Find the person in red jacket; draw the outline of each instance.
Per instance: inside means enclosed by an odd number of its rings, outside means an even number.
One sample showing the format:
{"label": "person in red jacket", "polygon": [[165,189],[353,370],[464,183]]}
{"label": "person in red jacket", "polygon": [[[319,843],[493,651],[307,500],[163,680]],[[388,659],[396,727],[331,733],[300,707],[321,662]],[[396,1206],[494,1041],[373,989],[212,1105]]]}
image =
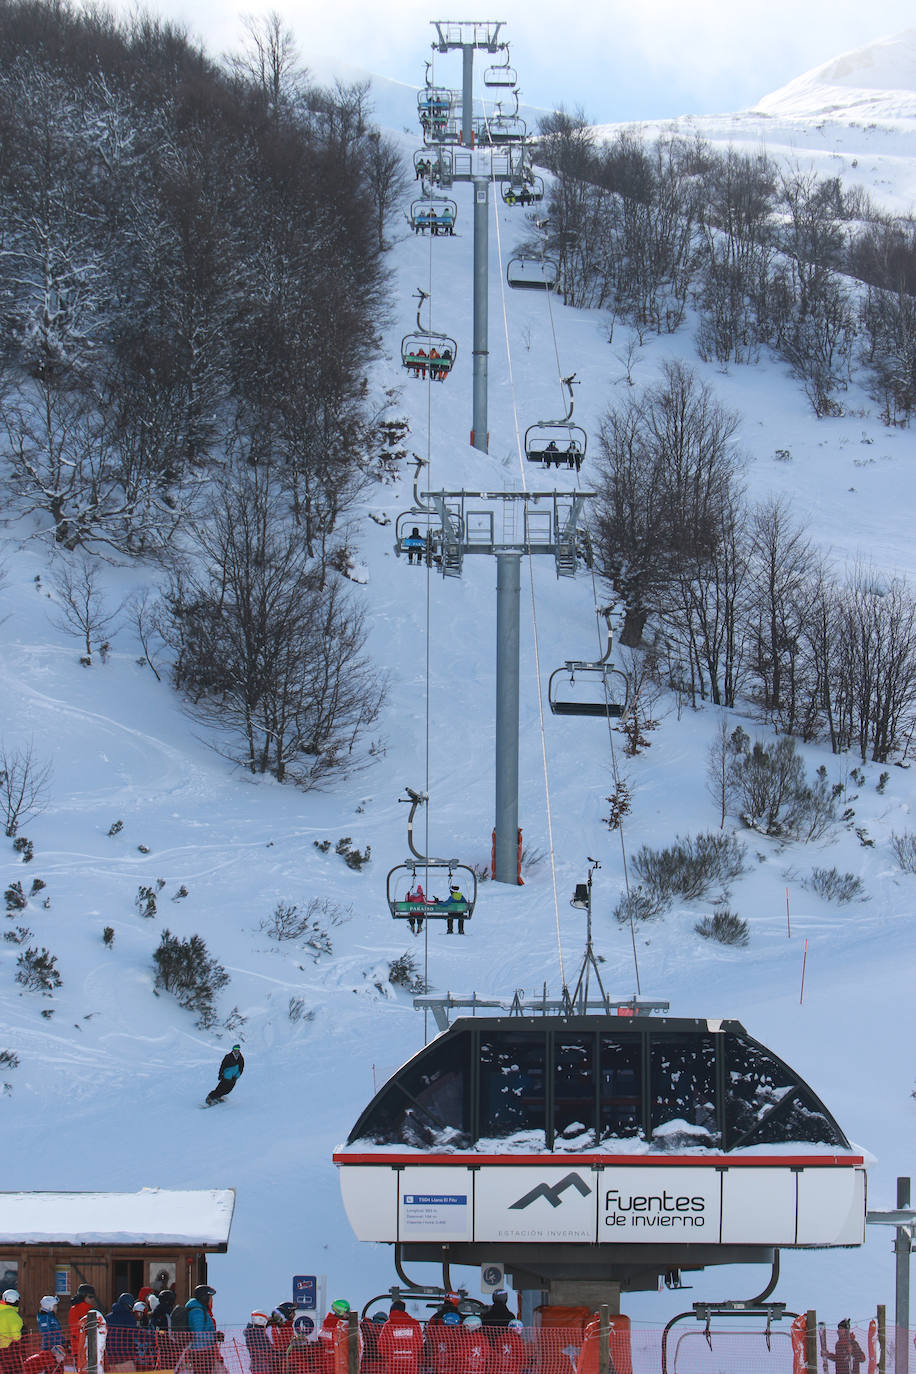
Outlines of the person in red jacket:
{"label": "person in red jacket", "polygon": [[80,1325],[81,1318],[93,1307],[98,1308],[98,1303],[93,1287],[88,1284],[81,1284],[78,1288],[71,1303],[67,1319],[69,1328],[71,1350],[75,1359],[79,1347]]}
{"label": "person in red jacket", "polygon": [[378,1348],[385,1374],[418,1374],[423,1348],[423,1336],[420,1323],[407,1312],[403,1301],[395,1300],[391,1305],[388,1318],[378,1335]]}
{"label": "person in red jacket", "polygon": [[60,1374],[64,1367],[65,1353],[62,1347],[58,1345],[46,1350],[41,1350],[24,1361],[22,1366],[23,1374]]}
{"label": "person in red jacket", "polygon": [[318,1339],[322,1352],[322,1368],[325,1374],[348,1374],[348,1350],[350,1305],[347,1300],[339,1299],[333,1302],[319,1329]]}
{"label": "person in red jacket", "polygon": [[454,1304],[447,1302],[444,1306],[445,1310],[435,1313],[427,1323],[426,1334],[426,1363],[433,1374],[452,1374],[458,1348],[461,1340],[460,1333],[461,1318]]}
{"label": "person in red jacket", "polygon": [[491,1326],[488,1331],[491,1343],[490,1358],[486,1374],[522,1374],[528,1359],[528,1350],[523,1339],[524,1326],[521,1321],[513,1318],[504,1326]]}
{"label": "person in red jacket", "polygon": [[487,1374],[490,1357],[490,1342],[482,1324],[481,1318],[476,1315],[467,1315],[455,1332],[458,1338],[453,1365],[453,1374]]}

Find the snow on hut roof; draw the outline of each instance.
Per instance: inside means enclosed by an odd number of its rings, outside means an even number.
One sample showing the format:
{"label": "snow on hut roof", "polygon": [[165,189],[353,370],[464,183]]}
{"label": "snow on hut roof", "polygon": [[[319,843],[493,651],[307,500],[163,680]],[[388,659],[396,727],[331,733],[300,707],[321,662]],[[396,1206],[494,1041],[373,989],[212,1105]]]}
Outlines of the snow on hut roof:
{"label": "snow on hut roof", "polygon": [[147,1245],[217,1246],[227,1244],[235,1203],[235,1189],[195,1190],[170,1190],[147,1187],[135,1193],[91,1192],[0,1192],[0,1244]]}

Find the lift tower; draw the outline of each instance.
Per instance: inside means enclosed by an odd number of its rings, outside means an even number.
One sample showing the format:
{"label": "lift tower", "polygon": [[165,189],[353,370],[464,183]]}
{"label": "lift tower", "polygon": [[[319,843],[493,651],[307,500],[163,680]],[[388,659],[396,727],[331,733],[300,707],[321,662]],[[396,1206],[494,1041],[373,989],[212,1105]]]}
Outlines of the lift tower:
{"label": "lift tower", "polygon": [[594,491],[541,490],[478,492],[459,490],[418,491],[422,460],[418,465],[413,506],[399,517],[396,553],[404,552],[402,533],[415,516],[426,522],[428,551],[443,576],[461,577],[466,556],[494,555],[497,563],[497,605],[494,873],[496,881],[518,883],[520,563],[523,555],[549,555],[554,558],[557,577],[575,577],[579,559],[591,566],[591,550],[583,518]]}
{"label": "lift tower", "polygon": [[[472,377],[473,399],[471,445],[486,453],[488,446],[487,390],[488,378],[488,234],[489,176],[473,174],[468,177],[473,186],[473,322]],[[462,74],[461,143],[468,150],[475,146],[475,131],[473,113],[473,64],[475,51],[480,50],[493,55],[506,45],[499,42],[499,33],[504,21],[432,21],[438,37],[432,47],[442,54],[459,49],[462,54]]]}

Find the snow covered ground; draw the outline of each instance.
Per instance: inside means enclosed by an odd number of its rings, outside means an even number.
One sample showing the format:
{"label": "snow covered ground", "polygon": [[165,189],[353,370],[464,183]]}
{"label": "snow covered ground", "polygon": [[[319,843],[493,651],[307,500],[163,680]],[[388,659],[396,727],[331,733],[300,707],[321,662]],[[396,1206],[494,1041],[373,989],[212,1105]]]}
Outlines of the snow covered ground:
{"label": "snow covered ground", "polygon": [[[369,610],[369,652],[390,676],[383,755],[370,772],[311,795],[233,772],[144,663],[128,627],[113,635],[109,662],[82,668],[77,643],[55,625],[52,553],[19,526],[3,533],[8,582],[1,594],[0,704],[6,745],[32,739],[36,755],[54,762],[48,810],[24,828],[36,848],[29,866],[6,849],[3,879],[48,884],[16,919],[57,956],[64,986],[49,1001],[15,984],[16,945],[0,945],[0,1044],[21,1058],[0,1101],[7,1189],[237,1188],[230,1252],[210,1264],[221,1323],[288,1297],[292,1273],[326,1273],[329,1295],[363,1299],[394,1280],[390,1250],[356,1243],[343,1216],[331,1154],[380,1082],[423,1043],[423,1017],[386,982],[388,961],[410,947],[423,965],[425,943],[391,921],[384,900],[385,873],[406,856],[404,785],[429,789],[429,849],[486,863],[493,817],[495,561],[469,558],[460,581],[429,576],[393,554],[394,519],[412,503],[408,471],[368,493],[353,539],[367,583],[352,590]],[[811,746],[805,757],[845,783],[866,848],[850,825],[807,848],[746,836],[753,868],[733,886],[731,904],[752,926],[748,949],[723,949],[694,934],[702,904],[676,909],[638,934],[641,993],[670,1000],[673,1015],[734,1016],[810,1081],[852,1139],[872,1155],[869,1206],[894,1206],[896,1176],[914,1172],[914,885],[887,848],[890,832],[912,828],[916,789],[911,772],[897,767],[878,794],[879,767],[866,763],[862,787],[848,777],[857,762]],[[391,257],[396,314],[371,381],[375,393],[399,387],[412,449],[430,461],[421,486],[481,490],[573,485],[575,474],[526,474],[519,441],[527,423],[563,413],[562,374],[577,372],[576,417],[594,438],[603,410],[625,391],[627,332],[597,313],[567,310],[539,293],[507,291],[504,266],[527,226],[523,210],[498,205],[491,218],[489,455],[471,449],[471,192],[459,187],[457,236],[429,241],[401,228]],[[610,993],[627,997],[637,988],[630,937],[609,916],[623,882],[619,842],[603,823],[612,782],[606,723],[546,714],[546,677],[567,657],[588,657],[600,644],[594,607],[606,598],[587,575],[557,581],[550,558],[523,570],[520,820],[528,846],[546,855],[520,888],[485,883],[467,938],[428,935],[432,990],[505,995],[575,977],[584,920],[567,902],[591,854],[602,861],[595,885],[596,940]],[[724,374],[698,361],[689,324],[676,337],[650,340],[637,353],[634,382],[651,383],[668,357],[693,365],[727,406],[740,411],[750,493],[781,493],[842,569],[859,558],[913,577],[914,434],[883,428],[865,391],[848,393],[846,417],[818,422],[785,365],[769,360]],[[742,142],[857,178],[888,206],[910,207],[916,182],[916,124],[885,88],[887,107],[873,129],[795,105],[681,123],[721,142]],[[718,825],[703,773],[717,712],[680,710],[668,700],[648,752],[619,764],[635,795],[625,834],[629,850]],[[785,1254],[778,1296],[792,1306],[865,1321],[880,1301],[893,1306],[893,1260],[886,1231],[873,1227],[862,1250]],[[165,926],[182,936],[199,933],[232,977],[219,1008],[246,1018],[240,1030],[202,1033],[168,996],[154,996],[151,954]],[[432,292],[432,324],[459,340],[459,363],[445,385],[424,386],[401,372],[398,340],[414,325],[416,287]],[[304,904],[317,895],[353,914],[331,929],[332,954],[277,946],[259,928],[280,901]],[[868,899],[833,909],[800,885],[815,864],[860,873]],[[237,1038],[243,1042],[247,1073],[223,1108],[200,1110],[223,1051]],[[696,1276],[690,1299],[750,1296],[766,1279],[751,1269]],[[685,1305],[682,1293],[631,1295],[623,1305],[635,1321],[658,1326]],[[109,569],[110,605],[156,577],[155,569]],[[361,872],[350,870],[333,849],[342,836],[373,855]],[[162,879],[155,918],[138,914],[136,891]],[[546,808],[545,756],[558,898],[555,903]],[[310,1017],[290,1018],[290,1000],[301,998]],[[808,947],[804,1002],[800,997],[804,942]]]}

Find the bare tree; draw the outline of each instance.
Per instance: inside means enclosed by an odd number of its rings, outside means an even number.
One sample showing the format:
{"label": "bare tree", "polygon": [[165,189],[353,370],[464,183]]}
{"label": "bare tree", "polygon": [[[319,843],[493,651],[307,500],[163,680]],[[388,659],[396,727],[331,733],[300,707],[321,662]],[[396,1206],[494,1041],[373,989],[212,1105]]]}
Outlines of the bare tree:
{"label": "bare tree", "polygon": [[366,137],[366,172],[377,231],[377,243],[380,253],[385,248],[384,231],[391,213],[399,203],[410,181],[404,161],[397,144],[377,130],[372,130]]}
{"label": "bare tree", "polygon": [[190,571],[174,575],[167,597],[163,629],[175,651],[174,678],[197,716],[217,729],[215,748],[254,773],[272,773],[278,779],[313,788],[329,775],[345,773],[368,762],[367,730],[377,718],[385,691],[363,651],[363,615],[347,601],[336,578],[326,581],[321,564],[310,558],[299,531],[286,515],[268,470],[255,469],[230,475],[208,519],[193,530],[195,561]]}
{"label": "bare tree", "polygon": [[609,411],[602,426],[595,544],[603,571],[626,601],[622,645],[638,646],[647,617],[686,560],[707,559],[719,545],[740,459],[734,440],[739,418],[718,405],[711,391],[680,363],[667,363],[661,382]]}
{"label": "bare tree", "polygon": [[60,628],[73,632],[81,639],[85,652],[82,661],[88,666],[92,663],[93,644],[100,649],[105,643],[105,633],[118,617],[120,607],[110,612],[106,610],[104,596],[99,583],[99,568],[85,555],[72,563],[67,563],[53,579],[59,613],[53,622]]}
{"label": "bare tree", "polygon": [[34,750],[34,744],[31,740],[27,745],[15,747],[0,743],[0,811],[3,815],[6,836],[15,836],[20,825],[42,813],[46,806],[52,765],[37,759]]}
{"label": "bare tree", "polygon": [[299,61],[300,55],[293,30],[285,23],[276,10],[264,15],[245,15],[242,20],[246,35],[241,52],[229,56],[228,61],[231,70],[238,76],[253,83],[266,99],[271,112],[275,117],[292,106],[302,89],[306,74]]}

